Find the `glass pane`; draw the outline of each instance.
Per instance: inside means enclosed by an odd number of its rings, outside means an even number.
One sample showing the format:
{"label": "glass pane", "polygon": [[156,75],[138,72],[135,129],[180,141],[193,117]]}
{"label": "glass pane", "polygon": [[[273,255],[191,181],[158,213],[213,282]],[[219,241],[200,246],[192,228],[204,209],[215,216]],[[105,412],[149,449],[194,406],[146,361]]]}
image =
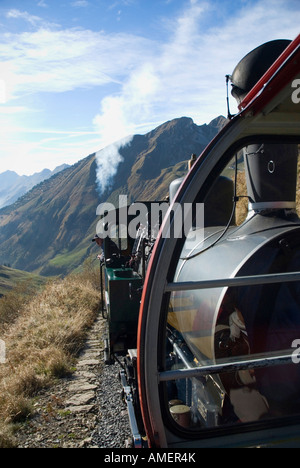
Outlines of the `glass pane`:
{"label": "glass pane", "polygon": [[[228,289],[220,308],[216,324],[212,327],[213,322],[208,319],[209,313],[202,317],[202,310],[197,308],[196,300],[197,292],[183,293],[180,299],[177,293],[172,296],[168,322],[167,370],[189,369],[194,367],[240,361],[251,356],[255,358],[272,356],[278,352],[284,354],[290,353],[294,358],[291,364],[272,366],[256,369],[239,370],[234,372],[209,375],[202,377],[167,382],[167,396],[172,417],[182,426],[199,429],[210,427],[216,427],[231,423],[243,423],[257,421],[267,418],[300,414],[300,372],[298,350],[300,344],[299,283],[287,283],[279,285],[272,285],[274,302],[271,309],[266,309],[265,300],[268,286],[243,287],[238,294],[232,289]],[[242,314],[241,307],[244,301],[246,305]],[[181,312],[176,308],[181,301]],[[270,302],[270,290],[268,296]]]}
{"label": "glass pane", "polygon": [[[300,344],[300,282],[282,283],[173,292],[170,297],[167,320],[165,370],[172,370],[214,365],[234,360],[241,361],[252,357],[291,353],[295,358],[288,364],[248,369],[171,381],[165,384],[171,419],[180,426],[194,430],[246,423],[296,415],[300,415],[300,371],[298,351]],[[212,180],[205,199],[205,226],[192,229],[183,247],[173,279],[175,283],[292,272],[300,272],[300,211],[298,145],[290,144],[270,144],[266,145],[250,145],[235,156],[220,174]],[[237,202],[234,211],[233,198]]]}

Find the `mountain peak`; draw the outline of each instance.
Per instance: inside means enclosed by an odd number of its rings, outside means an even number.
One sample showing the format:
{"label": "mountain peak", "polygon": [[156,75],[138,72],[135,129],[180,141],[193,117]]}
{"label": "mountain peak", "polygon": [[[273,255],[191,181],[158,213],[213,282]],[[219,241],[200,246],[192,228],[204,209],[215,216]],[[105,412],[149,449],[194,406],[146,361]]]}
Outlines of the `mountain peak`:
{"label": "mountain peak", "polygon": [[157,135],[167,131],[171,131],[175,129],[177,131],[184,128],[194,125],[193,119],[188,117],[179,117],[181,118],[176,118],[166,122],[160,125],[156,128],[147,134],[150,138],[153,136],[157,136]]}
{"label": "mountain peak", "polygon": [[105,152],[101,151],[96,154],[99,159],[98,169],[95,155],[91,155],[65,170],[34,187],[14,204],[0,210],[0,264],[9,263],[12,267],[46,275],[66,274],[79,266],[90,253],[94,246],[91,242],[97,222],[96,209],[100,202],[117,203],[120,194],[127,194],[129,203],[138,200],[152,201],[164,199],[168,192],[170,183],[175,179],[184,176],[187,172],[187,163],[192,153],[199,155],[218,131],[218,126],[222,119],[215,119],[211,124],[197,125],[189,117],[181,117],[164,123],[145,135],[135,135],[128,144],[119,149],[120,157],[107,189],[100,197],[97,191],[97,175],[101,169]]}
{"label": "mountain peak", "polygon": [[224,116],[220,115],[212,120],[209,124],[211,126],[218,128],[219,130],[225,126],[225,124],[229,121]]}

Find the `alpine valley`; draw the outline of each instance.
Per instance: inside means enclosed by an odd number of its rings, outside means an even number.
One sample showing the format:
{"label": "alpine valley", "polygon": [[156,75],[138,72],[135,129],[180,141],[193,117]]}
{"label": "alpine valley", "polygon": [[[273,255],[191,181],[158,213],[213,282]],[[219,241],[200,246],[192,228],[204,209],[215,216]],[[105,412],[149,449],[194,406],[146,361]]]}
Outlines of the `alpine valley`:
{"label": "alpine valley", "polygon": [[126,194],[130,203],[136,200],[154,201],[163,199],[167,195],[169,186],[173,180],[186,174],[188,161],[192,153],[199,155],[205,147],[223,126],[226,120],[221,115],[208,124],[197,126],[191,118],[184,117],[172,120],[161,125],[145,135],[134,135],[129,143],[119,149],[120,159],[115,171],[109,179],[104,191],[99,190],[99,179],[105,175],[97,161],[105,158],[106,148],[96,154],[91,154],[74,165],[66,168],[38,184],[12,204],[0,209],[0,264],[44,276],[63,275],[75,270],[92,254],[98,254],[91,240],[95,233],[97,221],[96,212],[98,204],[107,201],[114,202],[120,194]]}

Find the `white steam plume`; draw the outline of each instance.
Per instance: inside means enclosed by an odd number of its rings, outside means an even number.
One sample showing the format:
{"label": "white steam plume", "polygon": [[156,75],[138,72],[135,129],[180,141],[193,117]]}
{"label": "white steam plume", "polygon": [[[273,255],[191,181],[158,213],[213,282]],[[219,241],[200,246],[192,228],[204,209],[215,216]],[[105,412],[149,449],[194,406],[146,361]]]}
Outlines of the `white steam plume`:
{"label": "white steam plume", "polygon": [[[285,37],[295,38],[300,28],[297,22],[290,19],[295,16],[293,10],[297,0],[258,0],[254,2],[239,0],[240,7],[228,15],[226,11],[226,2],[210,2],[206,0],[187,0],[178,15],[161,23],[166,38],[163,42],[153,41],[145,48],[143,56],[133,62],[131,69],[128,65],[126,73],[118,75],[118,91],[102,100],[99,113],[94,120],[95,129],[104,141],[103,147],[129,135],[148,132],[165,121],[183,116],[191,117],[197,125],[209,121],[217,116],[226,112],[225,77],[246,53],[268,40]],[[114,144],[114,150],[109,150],[108,162],[104,164],[107,169],[106,175],[115,174],[122,157]],[[101,176],[104,155],[100,151],[101,157],[99,172]],[[122,47],[120,57],[126,56],[128,48]],[[232,111],[237,112],[236,104],[233,100]],[[107,187],[102,176],[101,187]],[[265,11],[270,12],[266,18]],[[255,30],[257,34],[248,33]]]}
{"label": "white steam plume", "polygon": [[107,189],[109,189],[116,174],[118,169],[119,164],[124,161],[123,157],[120,153],[120,149],[129,144],[132,139],[132,136],[128,136],[108,146],[101,150],[96,153],[97,167],[97,180],[99,191],[101,196]]}
{"label": "white steam plume", "polygon": [[119,151],[121,147],[128,145],[139,127],[138,122],[145,122],[144,118],[149,116],[150,110],[151,96],[155,96],[158,82],[157,78],[151,70],[151,66],[147,64],[130,77],[129,81],[124,84],[122,88],[122,94],[115,96],[109,96],[103,99],[101,103],[101,113],[96,116],[94,120],[94,124],[98,132],[99,132],[106,147],[96,154],[98,167],[97,174],[99,188],[101,194],[109,187],[117,171],[119,165],[123,160]]}

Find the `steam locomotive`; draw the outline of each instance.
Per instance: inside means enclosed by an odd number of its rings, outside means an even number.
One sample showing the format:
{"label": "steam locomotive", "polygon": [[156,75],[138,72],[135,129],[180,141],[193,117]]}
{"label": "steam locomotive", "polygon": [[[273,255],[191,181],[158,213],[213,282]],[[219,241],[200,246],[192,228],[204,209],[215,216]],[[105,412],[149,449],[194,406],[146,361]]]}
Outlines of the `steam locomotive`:
{"label": "steam locomotive", "polygon": [[[108,329],[105,358],[107,364],[117,359],[122,366],[120,375],[131,426],[133,447],[170,448],[280,446],[300,446],[300,221],[296,209],[300,131],[300,34],[294,41],[276,40],[262,45],[245,56],[230,75],[233,96],[238,100],[239,112],[234,116],[229,115],[228,123],[191,165],[186,177],[171,184],[168,212],[158,220],[152,216],[153,204],[148,203],[134,240],[127,230],[140,204],[119,207],[104,243],[104,261],[102,271],[106,304],[103,314],[107,319]],[[183,209],[189,205],[192,214],[187,228]],[[185,225],[180,236],[173,235],[178,228],[178,220]],[[196,207],[202,207],[205,216],[197,218]]]}

